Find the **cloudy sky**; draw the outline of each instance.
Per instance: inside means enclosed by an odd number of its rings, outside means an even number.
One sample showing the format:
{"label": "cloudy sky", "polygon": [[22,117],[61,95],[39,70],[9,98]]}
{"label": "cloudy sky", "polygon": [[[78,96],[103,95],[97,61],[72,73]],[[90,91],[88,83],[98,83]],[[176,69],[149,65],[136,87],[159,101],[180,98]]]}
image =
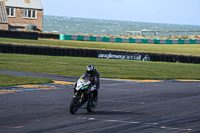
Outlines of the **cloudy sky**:
{"label": "cloudy sky", "polygon": [[144,22],[162,23],[177,24],[200,25],[200,0],[55,0],[42,0],[44,11],[44,15],[63,16],[71,17],[88,18],[98,19],[119,20],[125,21]]}

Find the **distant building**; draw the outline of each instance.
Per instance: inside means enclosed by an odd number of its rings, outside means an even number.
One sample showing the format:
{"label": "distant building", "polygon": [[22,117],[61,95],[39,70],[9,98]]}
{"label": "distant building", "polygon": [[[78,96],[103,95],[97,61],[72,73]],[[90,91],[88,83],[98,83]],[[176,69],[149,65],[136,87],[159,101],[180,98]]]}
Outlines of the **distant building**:
{"label": "distant building", "polygon": [[0,0],[0,30],[35,30],[42,31],[43,21],[43,9],[42,5],[41,0]]}

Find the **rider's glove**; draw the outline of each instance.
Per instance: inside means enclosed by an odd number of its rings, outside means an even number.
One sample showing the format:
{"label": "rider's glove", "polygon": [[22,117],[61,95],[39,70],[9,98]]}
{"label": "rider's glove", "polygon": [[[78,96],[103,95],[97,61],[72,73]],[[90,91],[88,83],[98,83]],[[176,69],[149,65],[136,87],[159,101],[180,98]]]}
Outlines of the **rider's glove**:
{"label": "rider's glove", "polygon": [[91,91],[94,91],[96,89],[96,85],[95,85],[91,87]]}

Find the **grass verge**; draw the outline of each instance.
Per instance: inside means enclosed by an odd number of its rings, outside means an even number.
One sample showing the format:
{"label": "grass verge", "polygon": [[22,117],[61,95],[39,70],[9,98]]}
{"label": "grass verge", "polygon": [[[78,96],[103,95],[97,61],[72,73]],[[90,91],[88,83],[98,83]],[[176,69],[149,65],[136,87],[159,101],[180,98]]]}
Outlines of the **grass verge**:
{"label": "grass verge", "polygon": [[49,79],[41,78],[24,77],[13,76],[0,74],[0,87],[9,86],[21,85],[28,84],[37,84],[48,83],[52,83],[53,81]]}
{"label": "grass verge", "polygon": [[3,43],[9,43],[33,45],[46,46],[64,47],[77,48],[93,49],[104,50],[113,50],[124,51],[141,52],[160,53],[170,54],[174,54],[191,55],[200,56],[200,44],[155,44],[127,43],[119,43],[101,42],[81,41],[76,41],[66,40],[62,41],[60,40],[46,39],[32,40],[22,39],[4,38],[0,38],[0,42]]}
{"label": "grass verge", "polygon": [[29,55],[15,54],[6,54],[0,53],[0,69],[5,70],[14,70],[19,71],[36,72],[43,73],[56,74],[72,76],[80,77],[85,71],[86,66],[90,64],[94,64],[99,73],[101,77],[108,78],[136,79],[200,79],[200,64],[175,63],[155,62],[148,62],[128,60],[105,59],[95,58],[68,57],[56,56]]}

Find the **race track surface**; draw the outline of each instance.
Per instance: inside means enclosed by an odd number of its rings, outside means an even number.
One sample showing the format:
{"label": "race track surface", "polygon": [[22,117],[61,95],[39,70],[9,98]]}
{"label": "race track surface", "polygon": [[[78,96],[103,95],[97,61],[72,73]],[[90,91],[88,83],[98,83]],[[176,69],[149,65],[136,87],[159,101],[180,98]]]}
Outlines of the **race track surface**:
{"label": "race track surface", "polygon": [[[83,109],[79,110],[76,115],[71,115],[69,111],[69,105],[73,95],[73,88],[69,85],[62,89],[57,89],[22,92],[18,93],[2,94],[0,96],[0,133],[30,133],[34,132],[41,133],[53,133],[57,132],[62,133],[73,133],[77,132],[86,133],[133,133],[131,132],[141,133],[188,133],[193,132],[200,133],[200,82],[172,82],[144,83],[113,80],[105,79],[101,79],[101,87],[99,91],[99,102],[95,112],[89,113]],[[54,79],[54,80],[59,78],[61,80],[68,79],[72,82],[76,81],[77,77],[70,77],[51,75]],[[23,73],[27,76],[30,75],[34,76],[34,73]],[[14,74],[16,72],[10,72]]]}

